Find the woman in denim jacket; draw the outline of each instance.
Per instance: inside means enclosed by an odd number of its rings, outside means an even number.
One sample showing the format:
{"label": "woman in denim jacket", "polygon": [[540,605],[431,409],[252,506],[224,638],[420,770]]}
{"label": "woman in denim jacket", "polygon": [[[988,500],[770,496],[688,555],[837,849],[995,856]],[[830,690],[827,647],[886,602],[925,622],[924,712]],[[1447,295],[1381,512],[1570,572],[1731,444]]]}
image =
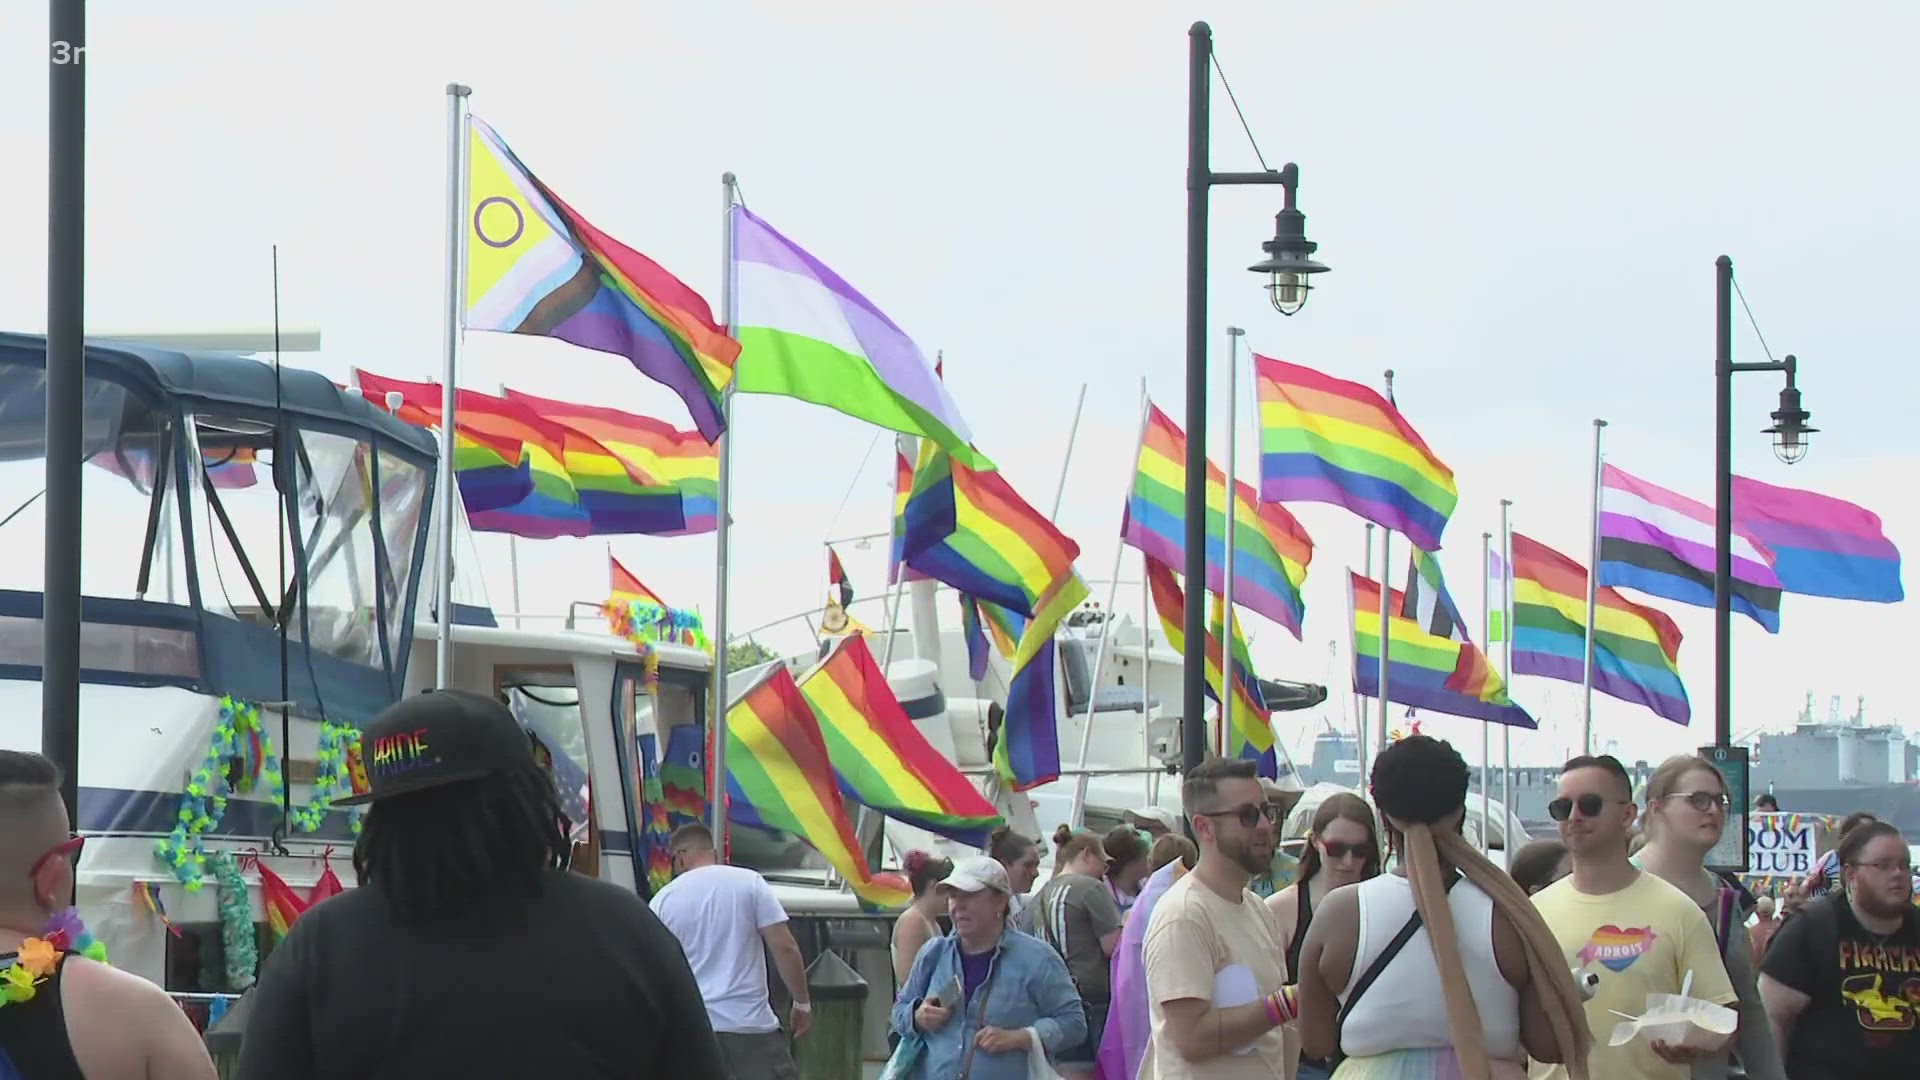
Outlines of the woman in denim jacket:
{"label": "woman in denim jacket", "polygon": [[949,898],[953,933],[929,940],[921,949],[892,1009],[892,1029],[905,1040],[919,1040],[924,1047],[910,1075],[916,1080],[1027,1080],[1035,1035],[1048,1054],[1076,1044],[1087,1036],[1082,1003],[1060,954],[1039,940],[1008,928],[1011,887],[1004,867],[989,857],[962,859],[939,887]]}

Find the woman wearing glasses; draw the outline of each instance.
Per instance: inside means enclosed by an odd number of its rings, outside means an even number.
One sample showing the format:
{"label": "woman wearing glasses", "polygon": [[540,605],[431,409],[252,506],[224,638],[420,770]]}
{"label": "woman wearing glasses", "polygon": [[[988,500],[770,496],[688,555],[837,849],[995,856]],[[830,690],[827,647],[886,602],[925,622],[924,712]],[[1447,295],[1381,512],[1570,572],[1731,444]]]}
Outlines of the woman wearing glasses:
{"label": "woman wearing glasses", "polygon": [[1852,1077],[1913,1077],[1920,1042],[1920,912],[1913,907],[1912,861],[1906,842],[1894,826],[1875,821],[1849,831],[1836,849],[1841,888],[1807,904],[1800,916],[1782,925],[1763,961],[1760,991],[1793,1080],[1847,1080]]}
{"label": "woman wearing glasses", "polygon": [[[1266,900],[1279,922],[1287,965],[1286,985],[1296,985],[1299,979],[1300,953],[1316,909],[1330,890],[1373,878],[1381,872],[1381,852],[1373,809],[1357,795],[1344,792],[1327,797],[1315,811],[1299,866],[1299,880]],[[1332,1074],[1328,1062],[1301,1057],[1295,1074],[1296,1080],[1323,1080]],[[1298,1053],[1297,1039],[1289,1039],[1289,1057]]]}
{"label": "woman wearing glasses", "polygon": [[1680,889],[1702,909],[1714,931],[1720,955],[1738,997],[1739,1031],[1732,1052],[1691,1066],[1694,1080],[1719,1080],[1730,1075],[1732,1056],[1737,1055],[1750,1080],[1786,1080],[1756,986],[1754,964],[1743,927],[1756,902],[1747,890],[1705,868],[1705,859],[1725,831],[1730,803],[1721,773],[1699,756],[1685,755],[1667,759],[1648,779],[1642,830],[1648,841],[1633,861],[1638,867]]}

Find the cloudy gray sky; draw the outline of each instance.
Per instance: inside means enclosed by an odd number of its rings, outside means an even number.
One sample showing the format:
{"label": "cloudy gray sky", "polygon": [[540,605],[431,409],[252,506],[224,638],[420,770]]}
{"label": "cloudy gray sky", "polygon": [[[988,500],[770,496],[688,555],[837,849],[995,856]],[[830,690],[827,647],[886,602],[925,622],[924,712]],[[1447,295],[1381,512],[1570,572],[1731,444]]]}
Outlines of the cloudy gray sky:
{"label": "cloudy gray sky", "polygon": [[[1903,4],[1609,4],[937,3],[287,2],[96,0],[90,5],[89,324],[264,323],[270,314],[269,245],[279,244],[284,318],[325,327],[325,353],[299,361],[342,377],[350,364],[413,379],[437,374],[442,320],[446,81],[471,84],[473,109],[582,214],[717,297],[720,172],[736,171],[752,208],[840,271],[946,362],[949,381],[982,446],[1037,505],[1051,502],[1078,387],[1089,391],[1060,522],[1083,545],[1086,576],[1110,572],[1142,378],[1175,416],[1181,404],[1186,25],[1203,16],[1269,162],[1299,161],[1310,233],[1334,270],[1300,317],[1281,319],[1244,268],[1271,231],[1272,191],[1215,194],[1211,333],[1237,322],[1255,349],[1368,382],[1394,367],[1402,408],[1459,475],[1461,498],[1442,559],[1465,606],[1478,604],[1478,540],[1511,497],[1520,531],[1581,556],[1592,417],[1606,417],[1612,462],[1704,500],[1711,487],[1712,259],[1728,252],[1774,353],[1796,352],[1818,435],[1809,460],[1787,471],[1759,437],[1778,386],[1773,376],[1743,376],[1736,402],[1741,472],[1867,502],[1905,548],[1920,547],[1907,297],[1920,265],[1910,106],[1920,88],[1906,52],[1920,19]],[[737,405],[735,627],[762,623],[819,601],[823,538],[885,528],[891,477],[871,428],[792,401],[748,397]],[[1736,621],[1736,728],[1789,723],[1805,692],[1863,694],[1883,720],[1909,696],[1907,609],[1788,598],[1778,638]],[[0,262],[0,327],[44,328],[45,5],[21,2],[0,13],[0,192],[12,224]],[[551,342],[471,335],[460,382],[613,404],[686,422],[675,401],[613,358]],[[1359,521],[1335,509],[1301,507],[1317,543],[1304,644],[1250,616],[1262,673],[1343,684],[1344,566],[1361,562]],[[1712,647],[1707,612],[1664,603],[1688,635],[1681,654],[1697,716],[1691,732],[1606,702],[1596,722],[1626,752],[1651,756],[1710,741]],[[598,540],[521,545],[524,606],[546,612],[604,590]],[[711,608],[711,540],[617,540],[620,556],[673,602]],[[1557,729],[1517,743],[1517,755],[1559,754],[1577,734],[1578,688],[1523,679],[1516,691]],[[1216,94],[1216,167],[1257,166],[1223,95]],[[480,540],[495,606],[508,606],[505,540]],[[884,553],[844,552],[862,594],[882,589]],[[38,535],[0,539],[30,565]],[[1744,360],[1763,356],[1743,321],[1736,346]]]}

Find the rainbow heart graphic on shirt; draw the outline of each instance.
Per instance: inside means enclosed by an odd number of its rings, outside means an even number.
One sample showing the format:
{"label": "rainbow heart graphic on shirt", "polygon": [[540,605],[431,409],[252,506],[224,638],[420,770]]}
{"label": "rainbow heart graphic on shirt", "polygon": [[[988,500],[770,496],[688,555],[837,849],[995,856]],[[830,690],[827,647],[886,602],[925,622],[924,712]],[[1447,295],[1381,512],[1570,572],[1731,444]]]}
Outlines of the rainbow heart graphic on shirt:
{"label": "rainbow heart graphic on shirt", "polygon": [[1652,948],[1657,936],[1650,927],[1625,929],[1609,924],[1596,928],[1588,943],[1575,955],[1583,964],[1596,962],[1615,973],[1623,972]]}

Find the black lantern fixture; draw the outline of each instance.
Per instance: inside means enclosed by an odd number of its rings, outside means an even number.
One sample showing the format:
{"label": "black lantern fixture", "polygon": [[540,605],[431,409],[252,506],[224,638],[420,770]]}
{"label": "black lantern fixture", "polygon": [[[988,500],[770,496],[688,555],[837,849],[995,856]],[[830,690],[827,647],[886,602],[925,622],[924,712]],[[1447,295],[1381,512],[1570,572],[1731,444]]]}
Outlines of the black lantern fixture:
{"label": "black lantern fixture", "polygon": [[1318,245],[1306,239],[1304,233],[1305,216],[1296,206],[1298,168],[1289,162],[1280,172],[1284,195],[1283,209],[1277,214],[1274,239],[1261,244],[1268,258],[1247,268],[1252,272],[1267,276],[1269,297],[1276,311],[1289,316],[1302,309],[1312,288],[1311,275],[1325,272],[1330,268],[1311,259]]}
{"label": "black lantern fixture", "polygon": [[1818,430],[1807,425],[1811,414],[1802,407],[1800,393],[1795,385],[1797,362],[1795,356],[1789,355],[1783,361],[1787,383],[1780,392],[1778,409],[1771,414],[1775,424],[1763,431],[1772,437],[1775,456],[1784,464],[1793,465],[1803,459],[1808,449],[1809,436]]}

